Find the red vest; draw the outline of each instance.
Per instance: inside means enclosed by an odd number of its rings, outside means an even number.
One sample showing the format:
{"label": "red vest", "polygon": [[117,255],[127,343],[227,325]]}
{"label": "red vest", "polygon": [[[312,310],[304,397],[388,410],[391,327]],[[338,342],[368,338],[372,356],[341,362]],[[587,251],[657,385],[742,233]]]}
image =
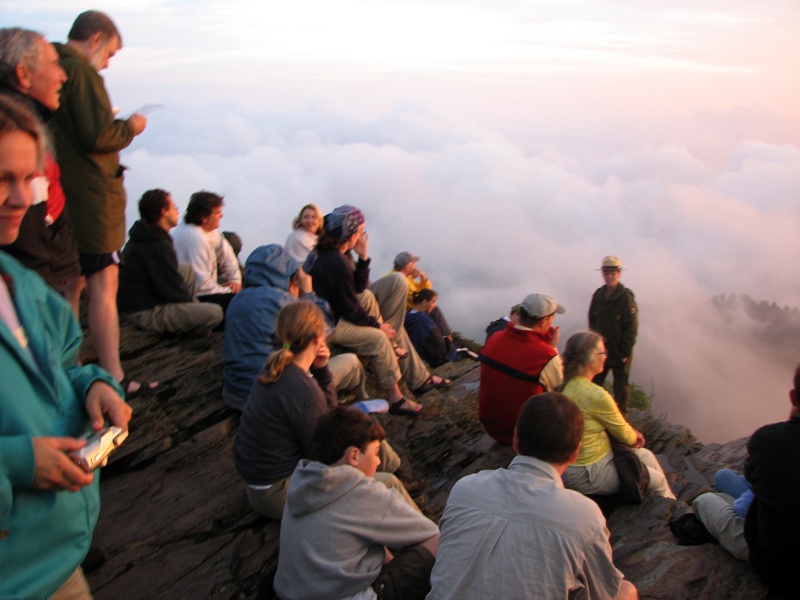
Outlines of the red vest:
{"label": "red vest", "polygon": [[[543,386],[538,383],[515,378],[483,362],[481,364],[478,412],[479,419],[488,433],[501,444],[508,445],[512,443],[513,432],[521,407],[528,398],[544,391]],[[558,354],[557,349],[545,340],[543,334],[529,330],[518,329],[510,322],[506,329],[490,336],[481,351],[481,355],[526,374],[537,376],[552,358]]]}

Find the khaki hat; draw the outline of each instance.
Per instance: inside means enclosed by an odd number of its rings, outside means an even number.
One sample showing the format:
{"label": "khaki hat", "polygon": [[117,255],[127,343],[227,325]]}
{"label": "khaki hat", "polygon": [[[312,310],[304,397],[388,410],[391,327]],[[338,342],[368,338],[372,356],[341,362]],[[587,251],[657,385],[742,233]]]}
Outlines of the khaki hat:
{"label": "khaki hat", "polygon": [[621,262],[619,258],[615,256],[607,256],[603,258],[601,270],[622,270]]}
{"label": "khaki hat", "polygon": [[559,306],[553,298],[546,294],[529,294],[518,306],[528,314],[531,318],[542,318],[555,313],[564,314],[565,310],[563,306]]}

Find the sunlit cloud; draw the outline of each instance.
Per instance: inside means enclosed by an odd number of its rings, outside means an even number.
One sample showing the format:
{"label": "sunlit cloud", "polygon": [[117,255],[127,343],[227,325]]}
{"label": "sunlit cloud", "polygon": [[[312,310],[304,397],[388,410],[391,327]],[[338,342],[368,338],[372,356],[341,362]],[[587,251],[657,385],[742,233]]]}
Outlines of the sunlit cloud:
{"label": "sunlit cloud", "polygon": [[[299,206],[312,201],[327,210],[346,202],[362,207],[368,217],[374,277],[383,274],[401,249],[419,253],[453,327],[480,341],[483,327],[531,291],[548,292],[566,306],[561,339],[585,326],[589,297],[601,283],[597,270],[601,256],[617,253],[625,265],[623,280],[637,293],[643,319],[632,379],[656,394],[655,409],[691,426],[706,442],[746,435],[766,421],[785,419],[786,376],[797,356],[779,357],[748,343],[709,303],[713,295],[735,293],[797,306],[800,290],[797,280],[800,179],[800,49],[797,42],[800,6],[794,1],[718,0],[690,2],[543,0],[357,0],[269,3],[250,1],[105,0],[94,5],[110,13],[122,30],[125,46],[103,75],[114,102],[125,114],[148,102],[164,105],[149,116],[148,128],[126,151],[129,223],[137,218],[135,201],[149,187],[168,188],[183,208],[191,192],[206,188],[226,195],[224,228],[238,230],[245,242],[244,256],[258,245],[284,241]],[[63,40],[76,14],[87,7],[76,0],[9,0],[3,4],[3,22],[41,30],[53,40]]]}

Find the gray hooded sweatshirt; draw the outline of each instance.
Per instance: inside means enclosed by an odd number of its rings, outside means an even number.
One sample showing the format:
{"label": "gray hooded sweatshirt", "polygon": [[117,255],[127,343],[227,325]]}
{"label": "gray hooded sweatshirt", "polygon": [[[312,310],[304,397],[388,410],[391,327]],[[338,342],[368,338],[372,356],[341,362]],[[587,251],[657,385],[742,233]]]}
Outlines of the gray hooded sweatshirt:
{"label": "gray hooded sweatshirt", "polygon": [[350,465],[331,466],[315,461],[301,460],[291,478],[281,525],[279,562],[273,589],[285,600],[312,600],[349,598],[369,588],[380,574],[385,554],[384,546],[396,551],[420,543],[440,533],[437,525],[410,506],[397,491],[389,488]]}

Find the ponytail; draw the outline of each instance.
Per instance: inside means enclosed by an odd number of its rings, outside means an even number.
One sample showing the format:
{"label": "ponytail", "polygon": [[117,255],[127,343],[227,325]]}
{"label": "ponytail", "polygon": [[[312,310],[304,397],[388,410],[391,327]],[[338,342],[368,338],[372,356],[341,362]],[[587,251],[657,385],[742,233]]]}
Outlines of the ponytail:
{"label": "ponytail", "polygon": [[288,365],[293,362],[297,354],[305,350],[316,338],[325,335],[326,326],[323,314],[318,306],[308,301],[298,300],[282,308],[276,319],[275,330],[275,337],[282,347],[268,356],[264,369],[256,381],[264,385],[269,385],[279,379]]}

